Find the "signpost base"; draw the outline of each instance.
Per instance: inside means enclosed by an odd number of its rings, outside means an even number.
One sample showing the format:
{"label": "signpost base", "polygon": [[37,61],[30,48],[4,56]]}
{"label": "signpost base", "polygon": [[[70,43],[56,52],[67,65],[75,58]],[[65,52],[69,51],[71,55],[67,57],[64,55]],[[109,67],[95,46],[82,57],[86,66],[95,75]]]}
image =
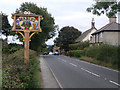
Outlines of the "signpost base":
{"label": "signpost base", "polygon": [[24,39],[24,60],[25,58],[24,63],[27,64],[29,63],[29,35],[30,31],[26,30],[27,31],[24,31],[25,38]]}

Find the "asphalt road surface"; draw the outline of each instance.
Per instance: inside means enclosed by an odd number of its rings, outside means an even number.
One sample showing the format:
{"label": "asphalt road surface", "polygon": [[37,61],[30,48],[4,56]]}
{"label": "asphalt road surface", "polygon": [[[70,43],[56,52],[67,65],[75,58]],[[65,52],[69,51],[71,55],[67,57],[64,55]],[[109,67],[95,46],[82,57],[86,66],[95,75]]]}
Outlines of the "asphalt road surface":
{"label": "asphalt road surface", "polygon": [[60,84],[62,88],[116,88],[120,87],[120,84],[118,80],[119,72],[115,70],[110,69],[97,65],[93,64],[80,60],[64,56],[58,55],[45,55],[43,56],[45,60],[49,65],[57,79]]}

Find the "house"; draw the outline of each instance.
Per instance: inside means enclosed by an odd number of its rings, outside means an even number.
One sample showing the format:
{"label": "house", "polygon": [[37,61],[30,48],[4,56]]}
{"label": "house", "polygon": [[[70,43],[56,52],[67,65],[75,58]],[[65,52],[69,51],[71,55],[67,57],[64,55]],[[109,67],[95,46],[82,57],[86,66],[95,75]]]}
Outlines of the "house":
{"label": "house", "polygon": [[53,48],[53,54],[55,52],[59,52],[60,54],[60,47],[59,47],[55,45]]}
{"label": "house", "polygon": [[109,19],[109,23],[108,24],[104,26],[94,33],[92,33],[91,43],[94,44],[99,44],[97,45],[104,43],[104,44],[117,45],[117,46],[120,45],[120,23],[117,23],[116,20],[116,16],[114,15],[110,18]]}
{"label": "house", "polygon": [[92,18],[91,26],[92,27],[84,32],[82,32],[84,33],[80,35],[75,41],[75,43],[82,42],[89,40],[90,40],[90,39],[92,35],[90,35],[98,30],[95,28],[95,25],[94,18]]}

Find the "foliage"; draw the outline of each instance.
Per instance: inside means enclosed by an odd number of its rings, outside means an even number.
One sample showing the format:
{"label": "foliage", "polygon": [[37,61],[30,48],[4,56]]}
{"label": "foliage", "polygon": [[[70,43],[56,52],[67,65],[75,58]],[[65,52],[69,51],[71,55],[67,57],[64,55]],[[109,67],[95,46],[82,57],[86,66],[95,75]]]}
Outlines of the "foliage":
{"label": "foliage", "polygon": [[48,52],[46,53],[53,52],[53,49],[54,45],[50,46],[46,46],[45,48],[42,48],[42,52]]}
{"label": "foliage", "polygon": [[[2,12],[0,16],[1,18],[0,19],[2,19],[0,23],[3,26],[0,26],[0,32],[5,35],[6,37],[9,35],[10,35],[10,29],[11,29],[11,27],[8,20],[8,16],[6,14],[3,13]],[[2,24],[1,23],[2,23]]]}
{"label": "foliage", "polygon": [[[31,38],[30,47],[32,49],[36,51],[40,51],[42,44],[46,43],[44,42],[51,38],[55,35],[55,30],[57,29],[57,25],[55,25],[54,18],[50,15],[52,14],[48,13],[47,8],[38,7],[36,4],[29,2],[24,2],[26,3],[22,3],[20,7],[16,9],[16,13],[24,12],[25,11],[29,11],[38,15],[42,15],[43,16],[43,20],[41,22],[42,33],[36,34]],[[24,39],[22,37],[22,36],[19,35],[20,40]]]}
{"label": "foliage", "polygon": [[104,62],[109,63],[110,63],[115,66],[119,68],[120,68],[120,66],[117,64],[120,64],[120,58],[119,60],[120,52],[119,54],[120,47],[108,45],[102,45],[100,46],[94,46],[84,49],[83,54],[85,56],[91,57]]}
{"label": "foliage", "polygon": [[82,50],[87,47],[89,47],[89,41],[84,41],[86,42],[81,42],[73,44],[69,44],[70,50]]}
{"label": "foliage", "polygon": [[23,48],[23,45],[17,44],[7,44],[7,41],[2,40],[2,44],[3,48],[2,46],[2,52],[6,54],[10,54],[15,52],[20,49]]}
{"label": "foliage", "polygon": [[73,27],[65,26],[67,27],[63,27],[59,32],[58,38],[55,38],[57,39],[53,42],[58,46],[60,46],[60,48],[65,50],[65,51],[69,50],[69,44],[70,44],[74,43],[75,39],[79,37],[81,34],[81,32],[77,29]]}
{"label": "foliage", "polygon": [[67,55],[71,56],[72,57],[81,57],[82,55],[82,50],[72,50],[68,52]]}
{"label": "foliage", "polygon": [[[114,15],[115,14],[117,14],[117,12],[120,12],[120,7],[119,9],[120,5],[120,2],[103,2],[100,0],[96,0],[99,1],[95,3],[95,4],[88,8],[87,9],[88,12],[92,12],[93,14],[100,15],[106,13],[107,16],[110,17]],[[101,2],[100,3],[100,1],[101,1]]]}
{"label": "foliage", "polygon": [[36,52],[32,50],[30,50],[30,63],[27,67],[24,63],[24,49],[20,49],[13,53],[8,55],[4,54],[3,55],[3,84],[2,82],[3,88],[35,88],[34,85],[35,81],[33,79],[34,71],[38,69],[39,69],[38,66],[39,62],[38,61]]}

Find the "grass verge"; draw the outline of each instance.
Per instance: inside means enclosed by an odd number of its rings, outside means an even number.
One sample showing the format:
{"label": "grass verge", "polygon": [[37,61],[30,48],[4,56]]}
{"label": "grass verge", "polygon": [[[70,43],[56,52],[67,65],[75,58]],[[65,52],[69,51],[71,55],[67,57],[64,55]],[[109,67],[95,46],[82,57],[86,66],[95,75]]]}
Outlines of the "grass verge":
{"label": "grass verge", "polygon": [[94,58],[83,56],[79,58],[80,60],[87,61],[87,62],[99,65],[113,69],[118,70],[120,70],[119,68],[115,66],[111,63],[109,62],[110,63],[106,62],[105,62],[98,60],[97,60]]}
{"label": "grass verge", "polygon": [[[41,88],[41,82],[40,79],[41,81],[40,74],[41,70],[40,69],[39,64],[37,68],[34,72],[33,77],[34,87],[37,88]],[[39,59],[38,58],[38,60],[39,60]]]}

